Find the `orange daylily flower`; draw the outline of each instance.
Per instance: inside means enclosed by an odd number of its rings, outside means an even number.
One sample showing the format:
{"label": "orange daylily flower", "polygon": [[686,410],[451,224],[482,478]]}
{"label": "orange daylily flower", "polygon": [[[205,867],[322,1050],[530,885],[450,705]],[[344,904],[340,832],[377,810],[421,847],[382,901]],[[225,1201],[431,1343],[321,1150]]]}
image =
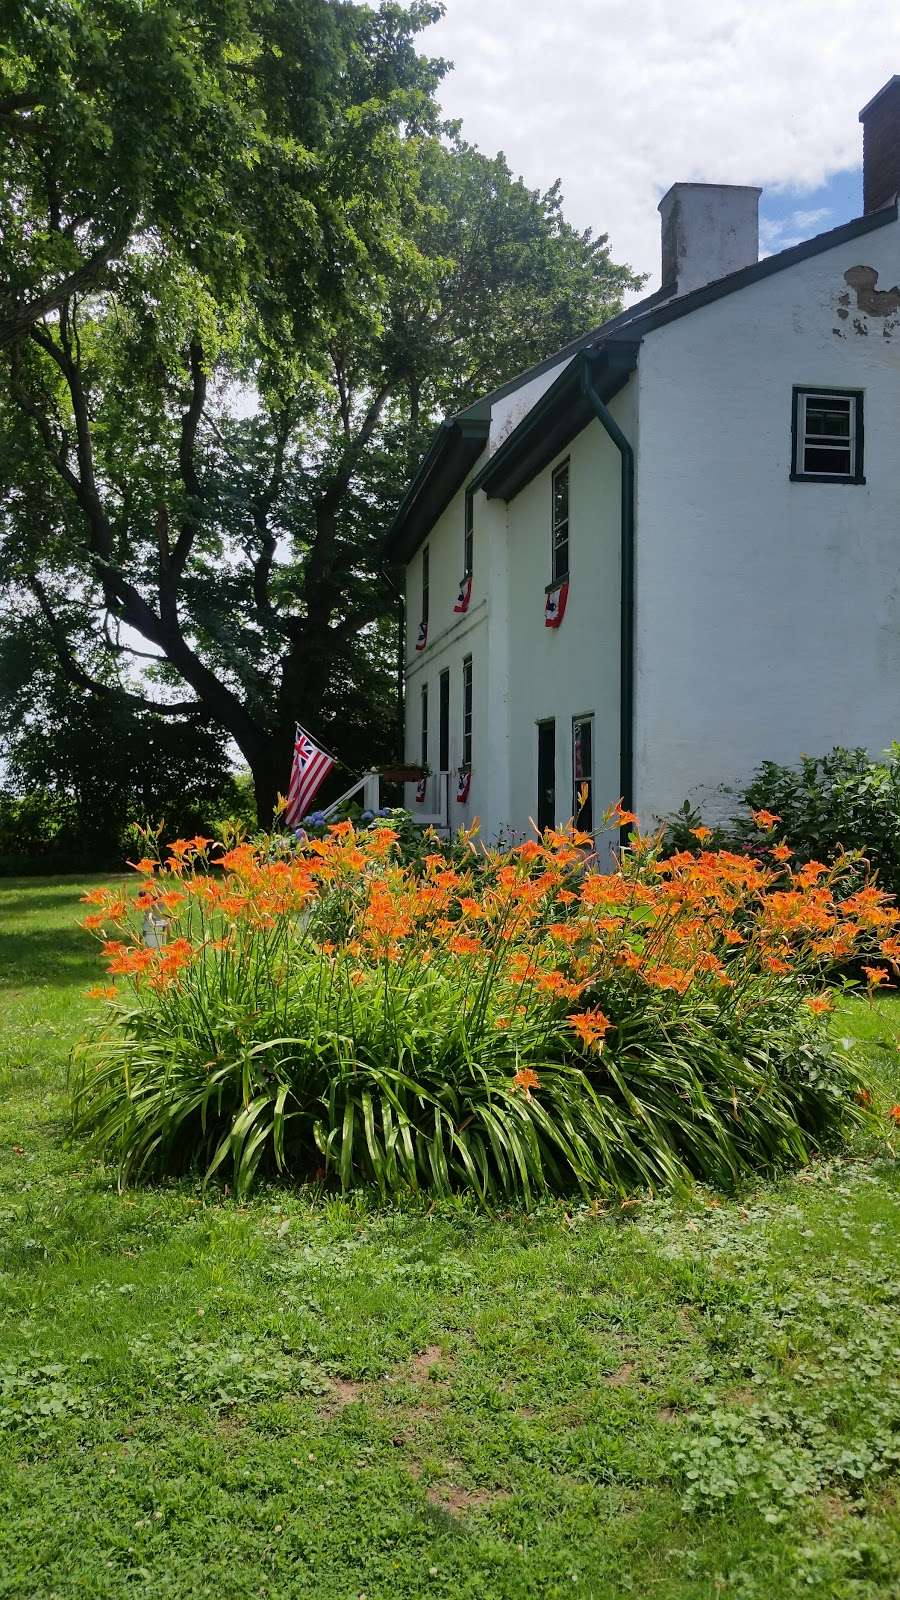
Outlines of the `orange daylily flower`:
{"label": "orange daylily flower", "polygon": [[576,1034],[584,1048],[598,1052],[602,1049],[605,1036],[613,1025],[600,1008],[571,1014],[566,1018],[572,1030]]}
{"label": "orange daylily flower", "polygon": [[532,1068],[524,1068],[518,1070],[513,1077],[513,1087],[520,1090],[525,1094],[526,1099],[531,1099],[531,1090],[540,1088],[540,1080],[538,1075]]}
{"label": "orange daylily flower", "polygon": [[158,864],[156,861],[148,857],[145,857],[137,862],[130,862],[126,863],[141,874],[149,877],[153,875]]}
{"label": "orange daylily flower", "polygon": [[895,1104],[889,1108],[888,1115],[894,1122],[900,1123],[900,1104]]}
{"label": "orange daylily flower", "polygon": [[770,831],[778,823],[782,820],[780,816],[776,815],[765,809],[752,811],[752,816],[755,823],[761,828],[766,831]]}
{"label": "orange daylily flower", "polygon": [[693,836],[697,838],[702,843],[707,841],[713,837],[713,830],[704,824],[690,830]]}
{"label": "orange daylily flower", "polygon": [[806,997],[804,1004],[809,1010],[815,1014],[819,1015],[829,1013],[833,1008],[833,1002],[830,996],[823,994]]}
{"label": "orange daylily flower", "polygon": [[887,969],[863,964],[862,970],[866,975],[868,987],[873,988],[889,984],[890,975]]}
{"label": "orange daylily flower", "polygon": [[104,985],[94,985],[85,992],[87,998],[95,1000],[111,1000],[115,999],[117,995],[117,991],[114,986]]}
{"label": "orange daylily flower", "polygon": [[784,862],[788,861],[793,854],[792,849],[782,842],[771,849],[772,856],[779,861]]}

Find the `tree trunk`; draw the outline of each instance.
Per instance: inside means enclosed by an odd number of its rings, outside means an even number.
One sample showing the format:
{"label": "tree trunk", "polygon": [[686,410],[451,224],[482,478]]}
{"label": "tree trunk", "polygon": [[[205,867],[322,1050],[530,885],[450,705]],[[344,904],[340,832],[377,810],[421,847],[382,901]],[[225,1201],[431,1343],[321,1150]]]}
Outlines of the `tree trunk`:
{"label": "tree trunk", "polygon": [[287,795],[290,780],[293,728],[285,735],[284,729],[273,733],[263,745],[257,758],[250,763],[258,825],[261,830],[271,830],[279,794],[283,796]]}

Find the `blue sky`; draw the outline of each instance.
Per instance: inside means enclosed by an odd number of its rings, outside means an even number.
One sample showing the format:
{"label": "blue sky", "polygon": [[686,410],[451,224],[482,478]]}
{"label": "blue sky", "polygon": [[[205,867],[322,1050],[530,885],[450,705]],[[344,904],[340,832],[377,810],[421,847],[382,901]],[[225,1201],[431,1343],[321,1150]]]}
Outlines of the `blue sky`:
{"label": "blue sky", "polygon": [[772,186],[765,189],[760,201],[760,254],[772,254],[862,214],[862,169],[858,167],[836,173],[824,184],[802,192],[792,188],[781,189]]}
{"label": "blue sky", "polygon": [[760,185],[763,189],[761,248],[768,253],[860,214],[862,141],[858,111],[900,67],[900,7],[895,0],[717,0],[712,8],[707,0],[589,0],[445,0],[445,16],[422,38],[422,49],[455,63],[440,92],[447,115],[461,118],[465,137],[490,154],[503,149],[514,172],[540,190],[561,178],[567,216],[576,226],[608,234],[613,257],[648,275],[648,289],[660,282],[659,199],[674,181]]}

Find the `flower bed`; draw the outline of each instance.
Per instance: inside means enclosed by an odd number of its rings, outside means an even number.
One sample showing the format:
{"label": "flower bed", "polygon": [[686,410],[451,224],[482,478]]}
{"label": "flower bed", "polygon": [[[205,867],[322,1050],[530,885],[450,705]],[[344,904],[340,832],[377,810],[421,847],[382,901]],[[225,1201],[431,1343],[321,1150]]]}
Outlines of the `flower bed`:
{"label": "flower bed", "polygon": [[[896,961],[898,911],[873,884],[844,898],[840,867],[810,862],[793,874],[786,848],[775,847],[766,863],[723,851],[660,857],[656,841],[633,835],[614,872],[591,870],[589,837],[568,828],[499,852],[469,850],[473,866],[451,864],[441,851],[404,866],[389,824],[359,832],[345,821],[282,860],[249,843],[227,850],[205,839],[177,841],[164,861],[142,860],[140,892],[92,891],[86,925],[101,938],[110,982],[96,991],[107,1010],[95,1036],[79,1052],[72,1083],[74,1128],[120,1167],[122,1178],[193,1168],[224,1175],[242,1194],[260,1170],[400,1191],[470,1189],[483,1200],[580,1189],[585,1194],[679,1185],[695,1177],[729,1188],[747,1173],[797,1163],[867,1112],[857,1069],[830,1035],[825,975],[851,953]],[[148,913],[169,925],[160,948],[142,943],[141,922]],[[868,967],[872,984],[890,981],[882,963]]]}

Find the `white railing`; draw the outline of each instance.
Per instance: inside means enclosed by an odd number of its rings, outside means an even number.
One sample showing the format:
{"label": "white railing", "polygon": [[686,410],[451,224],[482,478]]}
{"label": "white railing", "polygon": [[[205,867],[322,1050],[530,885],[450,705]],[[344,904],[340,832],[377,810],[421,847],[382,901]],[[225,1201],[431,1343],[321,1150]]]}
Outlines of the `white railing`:
{"label": "white railing", "polygon": [[[417,785],[411,782],[404,785],[404,802],[416,826],[450,831],[450,775],[446,773],[429,774],[426,780],[425,798],[421,803],[416,799]],[[352,785],[324,810],[323,816],[326,823],[343,806],[361,794],[363,809],[378,812],[381,804],[381,780],[378,772],[370,771]]]}
{"label": "white railing", "polygon": [[379,810],[380,804],[380,776],[374,772],[367,772],[335,800],[323,813],[325,821],[329,820],[340,808],[362,792],[363,809]]}

